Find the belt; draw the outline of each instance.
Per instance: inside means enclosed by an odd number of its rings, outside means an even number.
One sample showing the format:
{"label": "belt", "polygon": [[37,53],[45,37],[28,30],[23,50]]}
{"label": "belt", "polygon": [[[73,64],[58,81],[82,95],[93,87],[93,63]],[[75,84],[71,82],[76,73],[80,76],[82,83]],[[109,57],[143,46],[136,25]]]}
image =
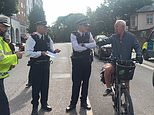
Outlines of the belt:
{"label": "belt", "polygon": [[0,73],[0,76],[3,76],[8,74],[8,72],[2,72],[4,73]]}
{"label": "belt", "polygon": [[38,60],[34,62],[35,64],[46,63],[51,63],[52,65],[53,61],[51,60]]}

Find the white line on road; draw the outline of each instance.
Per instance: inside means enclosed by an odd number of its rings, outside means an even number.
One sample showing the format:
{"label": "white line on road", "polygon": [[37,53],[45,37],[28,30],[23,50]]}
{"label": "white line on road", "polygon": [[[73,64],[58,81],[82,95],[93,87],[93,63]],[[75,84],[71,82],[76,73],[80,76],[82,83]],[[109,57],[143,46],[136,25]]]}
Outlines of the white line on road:
{"label": "white line on road", "polygon": [[144,67],[153,71],[154,71],[154,68],[144,64],[137,64],[140,66]]}
{"label": "white line on road", "polygon": [[[92,109],[88,111],[87,109],[87,114],[85,115],[93,115],[92,108],[90,108]],[[89,98],[87,98],[87,104],[91,106]]]}

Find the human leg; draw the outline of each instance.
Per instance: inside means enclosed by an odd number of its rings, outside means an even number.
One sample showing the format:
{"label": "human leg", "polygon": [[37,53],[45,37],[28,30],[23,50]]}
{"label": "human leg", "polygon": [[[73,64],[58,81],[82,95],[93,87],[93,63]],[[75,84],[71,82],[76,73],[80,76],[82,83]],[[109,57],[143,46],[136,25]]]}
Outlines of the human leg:
{"label": "human leg", "polygon": [[72,60],[72,94],[70,104],[66,109],[66,112],[68,112],[76,108],[76,106],[78,99],[80,90],[81,80],[81,70],[82,72],[80,64],[81,62],[77,60]]}
{"label": "human leg", "polygon": [[9,103],[5,92],[3,80],[5,79],[0,79],[0,115],[10,115]]}
{"label": "human leg", "polygon": [[82,73],[83,71],[82,82],[81,97],[80,100],[81,98],[81,107],[85,109],[90,110],[91,108],[87,103],[88,90],[89,84],[89,80],[91,73],[91,62],[89,63],[90,62],[86,63],[85,64],[82,69],[83,69]]}
{"label": "human leg", "polygon": [[46,111],[50,111],[53,109],[48,105],[47,101],[48,103],[48,95],[49,83],[50,69],[50,63],[46,63],[42,64],[43,75],[42,79],[41,88],[41,105],[42,107],[41,108]]}
{"label": "human leg", "polygon": [[41,89],[40,90],[41,84],[41,80],[42,82],[41,75],[42,77],[41,65],[39,64],[34,64],[33,66],[32,64],[31,70],[32,68],[31,72],[32,78],[33,83],[32,81],[32,101],[31,102],[33,106],[32,111],[32,115],[33,113],[35,114],[33,115],[38,114],[38,109],[39,101],[38,103],[39,97],[39,93]]}
{"label": "human leg", "polygon": [[108,95],[112,92],[111,87],[111,79],[113,71],[113,67],[111,63],[106,63],[104,66],[105,71],[104,72],[104,76],[107,89],[105,91],[103,95],[103,96],[107,96]]}

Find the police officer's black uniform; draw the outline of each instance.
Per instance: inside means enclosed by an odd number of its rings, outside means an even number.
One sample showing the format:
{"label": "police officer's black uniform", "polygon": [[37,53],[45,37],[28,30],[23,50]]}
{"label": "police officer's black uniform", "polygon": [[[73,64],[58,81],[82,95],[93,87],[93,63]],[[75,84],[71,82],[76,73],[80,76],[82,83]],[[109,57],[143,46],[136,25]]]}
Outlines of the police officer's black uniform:
{"label": "police officer's black uniform", "polygon": [[[91,72],[91,64],[93,56],[92,53],[91,49],[87,49],[87,50],[80,52],[74,51],[73,49],[72,62],[72,82],[73,80],[72,92],[71,103],[72,105],[76,105],[76,104],[78,100],[80,90],[80,86],[82,83],[81,96],[81,104],[83,104],[87,102],[88,86],[90,76]],[[89,43],[89,36],[88,32],[85,36],[80,37],[77,33],[77,32],[75,33],[77,38],[77,40],[79,44],[82,43]]]}
{"label": "police officer's black uniform", "polygon": [[[49,79],[49,71],[50,61],[48,56],[41,56],[37,58],[30,58],[31,68],[32,83],[32,88],[33,88],[32,92],[32,96],[33,98],[32,103],[34,106],[38,106],[39,92],[41,92],[41,104],[42,106],[46,106],[47,104],[48,95]],[[32,37],[36,42],[36,44],[34,48],[34,51],[48,51],[49,49],[48,44],[47,46],[48,40],[46,39],[39,39],[38,35],[33,35]]]}
{"label": "police officer's black uniform", "polygon": [[[72,65],[72,83],[73,81],[72,90],[72,94],[70,104],[66,109],[66,112],[68,112],[76,107],[76,106],[78,99],[80,91],[80,86],[82,86],[81,89],[81,98],[80,96],[81,103],[81,107],[83,107],[85,109],[90,110],[91,108],[92,107],[88,106],[87,101],[88,90],[89,80],[91,72],[91,64],[93,60],[93,56],[92,51],[90,48],[88,48],[85,50],[80,52],[73,49],[73,53],[71,57]],[[76,36],[77,43],[81,45],[83,44],[83,45],[90,42],[90,32],[87,32],[82,35],[78,32],[75,32],[71,33],[75,36]]]}
{"label": "police officer's black uniform", "polygon": [[[37,57],[30,57],[30,60],[28,64],[30,67],[30,75],[32,79],[32,100],[31,102],[33,105],[32,115],[37,115],[38,113],[39,98],[41,95],[41,107],[42,109],[47,111],[51,111],[53,109],[48,105],[47,100],[48,102],[48,93],[49,83],[50,65],[50,57],[46,56],[48,55],[43,55],[39,54],[41,55],[36,58]],[[31,47],[30,44],[35,42],[35,44],[33,48],[29,49],[28,48],[26,50],[26,54],[28,55],[27,53],[28,51],[33,49],[33,52],[41,52],[50,51],[50,40],[49,38],[42,35],[37,32],[31,35],[31,36],[26,42],[27,47],[29,47],[27,46]],[[39,24],[44,25],[46,25],[42,22],[39,22]],[[41,94],[40,96],[38,95]],[[40,37],[41,35],[41,39]]]}

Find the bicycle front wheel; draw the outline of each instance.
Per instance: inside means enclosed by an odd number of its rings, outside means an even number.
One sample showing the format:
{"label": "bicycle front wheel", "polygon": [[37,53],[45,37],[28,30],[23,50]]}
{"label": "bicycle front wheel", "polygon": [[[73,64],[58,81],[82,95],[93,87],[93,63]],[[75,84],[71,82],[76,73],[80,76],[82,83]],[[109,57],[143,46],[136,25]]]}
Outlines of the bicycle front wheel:
{"label": "bicycle front wheel", "polygon": [[121,114],[119,115],[134,115],[134,112],[133,105],[131,97],[129,93],[126,89],[122,89],[121,96],[121,108],[120,106],[121,110]]}

